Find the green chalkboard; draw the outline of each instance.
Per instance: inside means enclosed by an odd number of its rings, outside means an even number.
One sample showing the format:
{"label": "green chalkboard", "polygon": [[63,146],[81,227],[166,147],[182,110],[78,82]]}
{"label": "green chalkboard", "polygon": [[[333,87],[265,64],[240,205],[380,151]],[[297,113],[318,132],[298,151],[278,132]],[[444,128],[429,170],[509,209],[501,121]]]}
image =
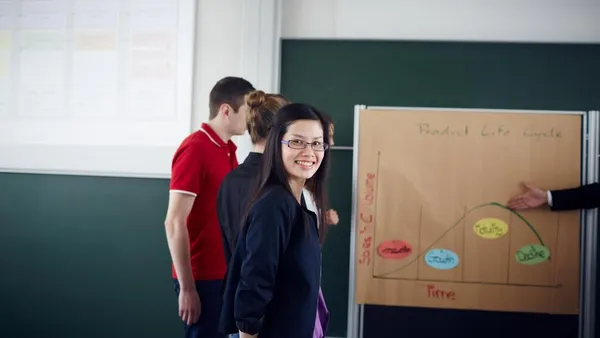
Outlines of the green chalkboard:
{"label": "green chalkboard", "polygon": [[0,173],[0,265],[2,273],[0,280],[0,336],[14,338],[48,337],[53,338],[108,338],[152,337],[157,338],[183,336],[184,330],[177,317],[177,302],[171,277],[170,258],[165,238],[164,220],[168,199],[168,180],[73,176]]}
{"label": "green chalkboard", "polygon": [[[353,124],[353,108],[355,104],[382,106],[445,107],[507,109],[600,110],[600,45],[556,44],[374,41],[283,40],[282,47],[281,92],[293,101],[311,103],[332,115],[336,125],[336,145],[352,146]],[[340,337],[346,335],[351,198],[352,176],[352,153],[345,150],[333,150],[333,172],[329,187],[330,198],[340,217],[340,224],[329,235],[323,254],[323,290],[333,318],[327,335]],[[472,324],[473,318],[456,321],[456,316],[446,314],[442,316],[419,310],[422,316],[410,320],[396,308],[383,311],[379,308],[365,314],[365,337],[397,337],[398,321],[402,321],[402,334],[426,336],[453,336],[449,327],[457,327],[457,337],[465,337],[464,327]],[[546,337],[557,337],[561,334],[577,332],[577,321],[575,317],[536,323],[545,327]],[[433,325],[424,318],[433,316],[447,319],[444,324]],[[379,325],[371,325],[366,318],[379,318]],[[517,337],[514,332],[507,332],[511,336]],[[521,330],[522,335],[529,331]]]}

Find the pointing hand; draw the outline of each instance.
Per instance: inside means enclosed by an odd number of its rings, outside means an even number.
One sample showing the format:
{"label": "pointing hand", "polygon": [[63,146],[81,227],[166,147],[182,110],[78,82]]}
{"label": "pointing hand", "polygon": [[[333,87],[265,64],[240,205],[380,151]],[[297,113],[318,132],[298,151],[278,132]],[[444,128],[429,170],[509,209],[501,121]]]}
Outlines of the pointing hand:
{"label": "pointing hand", "polygon": [[528,184],[524,184],[527,190],[526,192],[520,195],[511,198],[507,203],[507,207],[514,210],[525,210],[539,207],[548,203],[547,192],[538,188]]}

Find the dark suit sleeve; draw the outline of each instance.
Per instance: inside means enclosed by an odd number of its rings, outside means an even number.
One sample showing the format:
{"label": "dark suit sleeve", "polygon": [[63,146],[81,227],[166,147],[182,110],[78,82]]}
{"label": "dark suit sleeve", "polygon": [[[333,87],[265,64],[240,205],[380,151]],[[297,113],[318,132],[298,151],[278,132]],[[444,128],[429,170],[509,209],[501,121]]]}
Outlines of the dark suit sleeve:
{"label": "dark suit sleeve", "polygon": [[240,278],[234,301],[234,316],[239,330],[249,334],[257,334],[261,328],[266,309],[272,298],[279,262],[288,244],[295,214],[295,209],[289,198],[275,193],[260,200],[254,207],[247,225],[246,240],[246,255],[241,265]]}
{"label": "dark suit sleeve", "polygon": [[556,211],[568,210],[585,209],[596,208],[600,207],[600,183],[592,183],[594,184],[584,185],[579,187],[559,190],[554,190],[550,191],[552,198],[552,203],[551,210]]}

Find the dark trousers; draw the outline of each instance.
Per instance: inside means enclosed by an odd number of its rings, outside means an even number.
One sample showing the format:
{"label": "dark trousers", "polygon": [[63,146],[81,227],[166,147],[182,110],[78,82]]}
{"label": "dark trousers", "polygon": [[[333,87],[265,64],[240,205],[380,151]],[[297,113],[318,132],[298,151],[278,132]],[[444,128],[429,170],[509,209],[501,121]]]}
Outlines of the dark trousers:
{"label": "dark trousers", "polygon": [[[184,326],[186,334],[185,338],[226,338],[227,336],[218,332],[218,328],[220,317],[222,304],[221,287],[223,280],[208,280],[206,281],[196,281],[195,283],[201,304],[201,311],[199,321],[189,326],[184,322]],[[178,281],[174,280],[175,293],[178,297],[181,289]]]}

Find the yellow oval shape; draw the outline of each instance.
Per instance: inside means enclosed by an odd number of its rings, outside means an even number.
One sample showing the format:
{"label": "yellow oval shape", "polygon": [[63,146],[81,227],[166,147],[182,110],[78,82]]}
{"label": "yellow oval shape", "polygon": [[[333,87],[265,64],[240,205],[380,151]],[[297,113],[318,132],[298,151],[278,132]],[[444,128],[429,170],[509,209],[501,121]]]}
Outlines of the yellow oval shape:
{"label": "yellow oval shape", "polygon": [[484,218],[475,223],[474,228],[474,232],[479,236],[486,239],[496,239],[501,237],[505,235],[508,231],[508,225],[503,221],[499,219],[493,218]]}

